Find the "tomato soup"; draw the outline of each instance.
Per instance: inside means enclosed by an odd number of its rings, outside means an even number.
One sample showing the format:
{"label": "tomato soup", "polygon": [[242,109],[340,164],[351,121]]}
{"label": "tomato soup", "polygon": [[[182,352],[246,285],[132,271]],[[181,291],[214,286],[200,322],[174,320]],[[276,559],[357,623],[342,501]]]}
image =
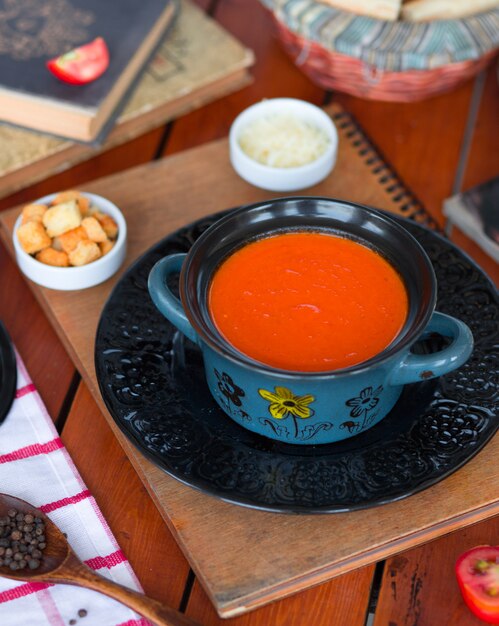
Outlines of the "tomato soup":
{"label": "tomato soup", "polygon": [[209,289],[209,311],[219,332],[237,350],[262,363],[284,370],[313,372],[328,371],[352,366],[367,360],[385,349],[399,333],[407,317],[408,299],[404,284],[396,270],[379,254],[356,241],[323,232],[289,231],[252,242],[237,250],[222,263],[215,273]]}

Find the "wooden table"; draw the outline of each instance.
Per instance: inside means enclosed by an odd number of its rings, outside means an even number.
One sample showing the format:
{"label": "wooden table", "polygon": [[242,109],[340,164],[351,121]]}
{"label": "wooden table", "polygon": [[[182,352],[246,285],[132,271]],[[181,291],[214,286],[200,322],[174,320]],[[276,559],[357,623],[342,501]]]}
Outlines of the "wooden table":
{"label": "wooden table", "polygon": [[[223,623],[252,626],[282,625],[347,626],[432,626],[439,624],[470,626],[482,624],[463,605],[452,570],[457,554],[477,544],[498,543],[499,527],[497,518],[468,527],[374,565],[370,565],[237,618],[220,620],[127,458],[15,264],[0,243],[1,294],[0,315],[16,345],[74,461],[101,508],[120,545],[133,566],[147,594],[181,610],[205,626]],[[448,94],[419,103],[407,104],[367,102],[343,94],[327,93],[314,85],[293,66],[275,39],[270,21],[257,0],[196,0],[208,13],[256,53],[253,85],[212,104],[1,201],[1,210],[63,188],[74,188],[91,180],[192,147],[227,134],[232,119],[245,107],[263,97],[295,96],[321,105],[336,100],[351,112],[399,175],[442,226],[442,200],[454,192],[482,182],[499,173],[498,83],[495,63],[488,71]],[[498,266],[461,233],[455,232],[452,238],[480,264],[497,283],[499,276]]]}

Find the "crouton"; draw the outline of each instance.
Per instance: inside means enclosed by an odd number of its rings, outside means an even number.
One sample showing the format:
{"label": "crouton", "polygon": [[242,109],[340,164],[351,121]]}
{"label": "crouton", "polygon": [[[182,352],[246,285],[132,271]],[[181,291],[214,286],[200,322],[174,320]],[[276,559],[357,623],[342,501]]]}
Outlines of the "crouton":
{"label": "crouton", "polygon": [[[88,237],[86,231],[81,225],[76,228],[71,230],[64,233],[58,237],[54,238],[53,242],[57,239],[60,249],[68,254],[74,250],[77,246],[80,241],[84,240],[88,240]],[[55,247],[54,242],[51,246]]]}
{"label": "crouton", "polygon": [[22,219],[21,223],[25,224],[31,221],[42,222],[42,218],[47,209],[47,206],[39,204],[29,204],[24,207],[22,211]]}
{"label": "crouton", "polygon": [[72,200],[65,203],[55,205],[47,210],[43,216],[43,224],[47,230],[47,234],[51,237],[55,237],[80,226],[82,219],[80,211],[75,200]]}
{"label": "crouton", "polygon": [[54,237],[53,239],[52,237],[52,242],[51,247],[58,251],[62,251],[63,249],[61,242],[60,237]]}
{"label": "crouton", "polygon": [[51,247],[49,247],[42,250],[35,255],[36,259],[41,262],[52,266],[65,267],[69,266],[69,262],[68,255],[62,251],[58,251]]}
{"label": "crouton", "polygon": [[21,225],[17,230],[18,239],[23,250],[32,255],[40,262],[57,267],[80,266],[90,263],[107,254],[113,249],[118,233],[118,225],[112,217],[100,211],[98,207],[92,205],[87,197],[77,190],[67,190],[56,195],[51,203],[47,205],[34,203],[24,206],[21,215]]}
{"label": "crouton", "polygon": [[104,214],[100,211],[96,211],[93,215],[99,222],[104,231],[109,239],[116,239],[118,232],[118,226],[115,220],[108,214]]}
{"label": "crouton", "polygon": [[54,199],[53,202],[54,205],[69,202],[67,201],[75,200],[81,213],[83,216],[87,215],[90,207],[90,203],[89,199],[80,192],[76,190],[68,190],[59,193]]}
{"label": "crouton", "polygon": [[110,250],[114,247],[115,243],[115,242],[108,239],[107,239],[103,242],[99,243],[99,245],[102,255],[103,256],[110,252]]}
{"label": "crouton", "polygon": [[20,226],[17,231],[17,237],[22,248],[29,254],[33,254],[51,245],[51,240],[42,223],[35,221],[30,221],[25,224]]}
{"label": "crouton", "polygon": [[101,252],[98,244],[89,240],[84,240],[79,242],[74,250],[68,254],[70,264],[74,266],[81,266],[92,262],[101,257]]}
{"label": "crouton", "polygon": [[95,242],[100,243],[106,241],[108,238],[106,234],[98,220],[94,217],[85,217],[82,221],[81,225],[86,232],[89,239]]}

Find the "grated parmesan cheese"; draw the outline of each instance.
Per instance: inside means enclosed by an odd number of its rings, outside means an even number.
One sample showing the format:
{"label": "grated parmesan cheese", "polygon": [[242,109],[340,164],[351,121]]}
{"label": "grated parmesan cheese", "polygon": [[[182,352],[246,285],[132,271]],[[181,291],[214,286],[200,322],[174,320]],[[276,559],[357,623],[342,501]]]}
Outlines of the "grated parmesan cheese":
{"label": "grated parmesan cheese", "polygon": [[255,120],[247,125],[241,132],[238,140],[241,148],[252,159],[262,164],[278,168],[288,168],[302,166],[315,160],[325,152],[330,141],[324,131],[313,125],[303,121],[292,115],[283,113],[268,115]]}

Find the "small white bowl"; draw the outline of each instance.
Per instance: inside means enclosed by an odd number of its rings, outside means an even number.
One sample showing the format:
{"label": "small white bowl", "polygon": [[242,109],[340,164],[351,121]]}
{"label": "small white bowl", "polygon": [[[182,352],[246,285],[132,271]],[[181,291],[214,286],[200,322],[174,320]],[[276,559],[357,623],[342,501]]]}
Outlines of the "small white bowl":
{"label": "small white bowl", "polygon": [[[330,117],[320,108],[302,100],[287,98],[276,98],[262,101],[244,110],[234,121],[231,127],[229,136],[230,154],[231,163],[238,174],[249,183],[266,190],[273,191],[294,191],[312,186],[327,177],[332,170],[336,161],[338,145],[338,136],[336,128]],[[301,120],[321,129],[329,139],[329,143],[324,153],[312,162],[296,167],[273,167],[257,162],[245,153],[239,143],[239,138],[242,131],[247,125],[258,119],[276,113],[290,114]]]}
{"label": "small white bowl", "polygon": [[[90,200],[91,204],[112,217],[118,225],[118,235],[115,245],[108,254],[86,265],[74,267],[61,267],[51,266],[38,261],[22,249],[17,236],[17,230],[21,224],[21,214],[16,221],[13,232],[13,241],[17,262],[22,272],[35,283],[48,288],[66,291],[84,289],[98,284],[105,281],[115,273],[123,263],[126,253],[127,230],[125,218],[119,209],[110,201],[100,196],[89,193],[82,193]],[[49,204],[57,194],[50,194],[32,202],[38,204]]]}

